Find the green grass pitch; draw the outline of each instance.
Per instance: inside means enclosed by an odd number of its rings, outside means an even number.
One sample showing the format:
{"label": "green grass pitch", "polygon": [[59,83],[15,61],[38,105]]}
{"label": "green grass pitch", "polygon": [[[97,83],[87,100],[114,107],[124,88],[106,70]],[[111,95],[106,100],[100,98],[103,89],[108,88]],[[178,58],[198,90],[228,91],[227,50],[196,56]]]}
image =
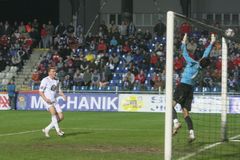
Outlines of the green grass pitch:
{"label": "green grass pitch", "polygon": [[[64,137],[58,137],[53,129],[50,133],[51,138],[45,138],[41,130],[50,122],[50,114],[46,111],[0,111],[0,159],[3,160],[160,160],[164,159],[164,113],[139,113],[93,112],[64,112],[65,120],[60,125],[65,133]],[[203,124],[206,117],[213,122],[216,128],[220,126],[219,115],[193,115],[197,132],[197,140],[192,144],[188,144],[186,138],[186,128],[185,123],[177,136],[173,138],[173,159],[178,159],[190,153],[194,153],[202,147],[219,141],[218,132],[214,133],[209,132],[209,126]],[[210,149],[208,149],[190,158],[191,159],[227,159],[236,160],[240,158],[239,150],[240,148],[240,142],[226,142]]]}

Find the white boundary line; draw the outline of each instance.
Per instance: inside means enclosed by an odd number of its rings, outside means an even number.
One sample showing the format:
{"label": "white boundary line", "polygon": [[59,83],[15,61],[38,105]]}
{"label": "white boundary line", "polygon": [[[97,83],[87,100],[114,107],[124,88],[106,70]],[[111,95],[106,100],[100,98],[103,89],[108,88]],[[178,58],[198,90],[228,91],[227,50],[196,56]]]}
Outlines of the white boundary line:
{"label": "white boundary line", "polygon": [[0,137],[7,136],[20,135],[24,134],[33,133],[41,131],[42,130],[34,130],[30,131],[25,131],[21,132],[9,133],[0,134]]}
{"label": "white boundary line", "polygon": [[[197,151],[187,155],[178,159],[179,160],[184,160],[189,159],[189,158],[194,156],[204,151],[217,146],[223,143],[224,142],[216,142],[218,143],[211,144],[206,146],[201,149],[200,149]],[[240,137],[240,135],[235,136],[228,139],[231,141],[235,141],[233,140]]]}
{"label": "white boundary line", "polygon": [[[113,129],[109,128],[63,128],[61,129],[70,130],[83,130],[87,131],[85,130],[92,131],[130,131],[135,132],[142,131],[149,132],[147,131],[154,132],[152,131],[158,132],[161,130],[153,129],[117,129],[111,128]],[[0,137],[8,136],[21,135],[30,133],[41,132],[41,130],[33,130],[31,131],[24,131],[20,132],[6,133],[0,134]]]}

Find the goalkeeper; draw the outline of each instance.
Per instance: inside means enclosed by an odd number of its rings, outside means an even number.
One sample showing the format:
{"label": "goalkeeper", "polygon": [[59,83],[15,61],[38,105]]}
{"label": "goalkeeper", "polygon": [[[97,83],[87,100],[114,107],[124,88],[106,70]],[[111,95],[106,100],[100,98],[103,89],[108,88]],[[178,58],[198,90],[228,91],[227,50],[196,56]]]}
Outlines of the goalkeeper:
{"label": "goalkeeper", "polygon": [[[174,98],[173,105],[174,107],[178,102],[181,106],[183,115],[189,131],[189,142],[191,142],[195,140],[194,130],[193,127],[193,123],[189,113],[191,110],[191,105],[193,98],[193,88],[194,82],[200,70],[206,68],[210,63],[209,55],[214,43],[216,39],[215,35],[213,33],[211,36],[211,41],[208,47],[206,48],[202,57],[199,61],[197,61],[191,58],[188,53],[186,46],[187,38],[187,34],[185,34],[183,38],[181,48],[183,56],[187,64],[186,65],[182,74],[181,78],[181,82],[177,87],[175,90],[173,100]],[[178,120],[177,116],[177,112],[173,106],[173,134],[174,136],[181,127],[181,123]]]}

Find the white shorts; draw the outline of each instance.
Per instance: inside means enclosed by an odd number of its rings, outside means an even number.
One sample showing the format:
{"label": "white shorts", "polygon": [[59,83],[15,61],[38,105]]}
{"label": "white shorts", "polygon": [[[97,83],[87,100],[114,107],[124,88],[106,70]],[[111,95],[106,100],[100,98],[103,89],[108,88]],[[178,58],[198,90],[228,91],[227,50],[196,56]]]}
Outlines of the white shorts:
{"label": "white shorts", "polygon": [[55,109],[57,113],[61,113],[62,111],[61,107],[60,106],[57,102],[52,103],[54,104],[49,104],[45,101],[42,99],[44,105],[47,110],[49,110],[49,109],[52,105]]}

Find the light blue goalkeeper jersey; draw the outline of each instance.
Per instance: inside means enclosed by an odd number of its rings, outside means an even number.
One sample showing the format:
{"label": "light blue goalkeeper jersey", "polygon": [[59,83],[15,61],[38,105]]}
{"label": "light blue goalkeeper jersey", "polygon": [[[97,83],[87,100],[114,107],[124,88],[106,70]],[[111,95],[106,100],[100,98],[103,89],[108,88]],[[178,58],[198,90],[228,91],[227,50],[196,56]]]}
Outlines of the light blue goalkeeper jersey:
{"label": "light blue goalkeeper jersey", "polygon": [[[196,61],[190,57],[188,53],[186,48],[186,44],[182,44],[181,48],[183,55],[184,59],[185,59],[187,64],[186,65],[181,77],[181,83],[189,84],[190,85],[194,85],[194,83],[195,79],[198,74],[199,71],[201,67],[198,61]],[[212,44],[210,44],[205,50],[202,58],[207,57],[208,57],[212,48]]]}

